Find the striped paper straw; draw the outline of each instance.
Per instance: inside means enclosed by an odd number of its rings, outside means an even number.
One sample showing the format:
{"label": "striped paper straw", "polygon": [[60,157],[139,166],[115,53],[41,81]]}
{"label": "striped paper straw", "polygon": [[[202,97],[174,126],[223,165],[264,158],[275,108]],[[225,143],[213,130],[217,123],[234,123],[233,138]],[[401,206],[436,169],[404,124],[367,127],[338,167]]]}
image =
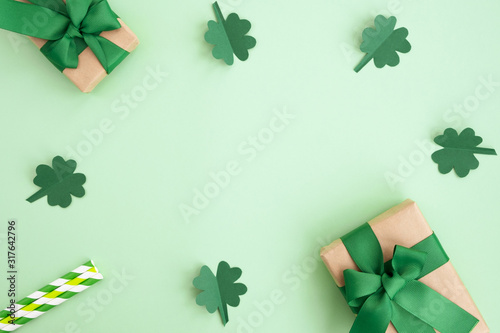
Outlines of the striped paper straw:
{"label": "striped paper straw", "polygon": [[87,277],[85,275],[89,276],[85,281],[80,284],[75,286],[56,297],[53,298],[43,297],[32,303],[29,307],[33,306],[34,310],[27,309],[26,307],[20,310],[21,314],[16,314],[15,324],[11,324],[1,329],[0,332],[11,332],[21,327],[32,320],[40,316],[56,306],[61,304],[82,291],[88,288],[92,285],[103,279],[102,275],[99,273],[84,272],[81,278]]}
{"label": "striped paper straw", "polygon": [[[16,316],[14,324],[9,324],[10,318],[10,310],[7,316],[0,321],[0,332],[10,332],[15,330],[34,319],[40,316],[49,310],[62,303],[96,283],[104,278],[99,272],[91,260],[71,272],[65,275],[27,297],[16,303]],[[3,318],[6,310],[1,312]]]}
{"label": "striped paper straw", "polygon": [[[30,304],[41,297],[61,286],[67,282],[77,277],[82,273],[94,267],[92,261],[89,261],[75,269],[71,272],[64,275],[30,295],[22,299],[15,304],[15,311],[17,311],[25,306]],[[10,316],[10,309],[6,308],[5,310],[0,311],[0,322],[2,322],[1,320]]]}

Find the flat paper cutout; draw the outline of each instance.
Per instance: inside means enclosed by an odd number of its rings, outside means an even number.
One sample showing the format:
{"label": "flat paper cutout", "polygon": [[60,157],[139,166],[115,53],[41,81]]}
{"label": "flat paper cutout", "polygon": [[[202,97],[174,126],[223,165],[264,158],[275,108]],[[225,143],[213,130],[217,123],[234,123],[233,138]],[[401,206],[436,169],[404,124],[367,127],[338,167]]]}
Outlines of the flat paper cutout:
{"label": "flat paper cutout", "polygon": [[376,67],[378,68],[382,68],[386,65],[393,67],[399,64],[400,58],[396,51],[403,53],[408,53],[411,49],[411,44],[405,39],[408,35],[408,30],[405,28],[401,28],[394,30],[396,23],[396,19],[393,15],[387,19],[383,15],[378,15],[375,19],[375,29],[371,28],[365,28],[362,34],[363,41],[359,49],[367,54],[355,68],[355,72],[358,72],[373,59]]}
{"label": "flat paper cutout", "polygon": [[433,141],[444,148],[435,152],[431,156],[433,161],[438,164],[438,169],[440,173],[445,174],[449,173],[453,168],[459,177],[465,177],[469,174],[470,170],[474,170],[478,168],[479,162],[473,154],[497,155],[494,149],[476,147],[483,142],[481,137],[475,135],[474,129],[467,128],[458,135],[455,129],[449,128],[445,130],[443,135],[437,136]]}
{"label": "flat paper cutout", "polygon": [[251,30],[251,24],[248,20],[242,19],[235,13],[230,14],[227,18],[227,20],[224,18],[217,2],[214,2],[213,6],[218,22],[212,20],[208,22],[208,30],[205,35],[205,40],[209,43],[215,45],[212,51],[213,56],[217,59],[223,59],[227,65],[232,65],[234,61],[233,53],[239,60],[244,61],[249,58],[249,54],[248,50],[256,46],[256,39],[253,37],[245,35]]}
{"label": "flat paper cutout", "polygon": [[217,277],[213,274],[209,267],[203,266],[200,271],[200,275],[193,280],[193,284],[197,289],[204,290],[196,298],[196,303],[201,306],[206,306],[208,313],[214,313],[218,308],[224,325],[225,326],[229,320],[227,305],[237,307],[240,303],[240,295],[244,295],[247,291],[247,287],[241,283],[234,283],[242,276],[242,270],[237,267],[230,268],[229,264],[225,261],[221,261],[218,266],[217,273]]}
{"label": "flat paper cutout", "polygon": [[85,191],[82,185],[86,182],[86,176],[80,173],[74,173],[77,163],[73,160],[65,161],[61,156],[55,156],[52,162],[52,168],[47,165],[39,165],[36,169],[37,176],[33,180],[34,184],[42,188],[26,200],[31,203],[47,195],[47,201],[50,206],[54,206],[58,205],[63,208],[69,207],[72,201],[71,195],[80,198],[85,195]]}

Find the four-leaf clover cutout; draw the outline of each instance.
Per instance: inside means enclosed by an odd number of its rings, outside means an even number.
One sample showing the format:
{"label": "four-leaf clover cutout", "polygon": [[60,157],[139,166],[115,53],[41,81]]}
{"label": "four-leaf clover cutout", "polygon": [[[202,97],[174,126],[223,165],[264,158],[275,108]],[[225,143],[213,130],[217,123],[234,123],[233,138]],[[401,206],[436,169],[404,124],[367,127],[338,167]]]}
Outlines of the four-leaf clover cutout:
{"label": "four-leaf clover cutout", "polygon": [[383,68],[386,64],[392,67],[399,64],[400,60],[399,56],[396,52],[407,53],[411,50],[411,44],[407,41],[408,31],[406,28],[401,28],[394,30],[396,23],[396,18],[393,16],[386,18],[380,14],[374,20],[375,28],[367,28],[362,32],[363,41],[359,49],[367,54],[355,68],[355,71],[358,72],[373,59],[376,67],[379,68]]}
{"label": "four-leaf clover cutout", "polygon": [[85,195],[85,191],[83,185],[86,181],[85,175],[78,173],[74,174],[77,164],[74,160],[69,160],[65,161],[62,157],[58,156],[53,158],[52,167],[45,165],[39,165],[36,169],[36,176],[33,181],[35,185],[36,185],[42,188],[26,200],[31,203],[47,195],[47,200],[50,206],[54,206],[58,205],[63,208],[68,207],[72,201],[72,196],[80,198]]}
{"label": "four-leaf clover cutout", "polygon": [[203,266],[200,271],[200,275],[193,280],[193,285],[198,289],[203,290],[196,298],[196,303],[201,306],[206,306],[208,313],[214,313],[218,308],[224,325],[226,325],[229,320],[227,305],[234,307],[238,306],[240,302],[240,296],[247,292],[247,288],[244,284],[235,282],[241,277],[242,273],[241,268],[235,267],[231,268],[227,262],[221,261],[218,266],[217,275],[214,275],[208,266]]}
{"label": "four-leaf clover cutout", "polygon": [[437,151],[432,154],[432,160],[438,164],[438,169],[440,173],[445,174],[449,173],[453,168],[459,177],[465,177],[469,174],[470,170],[474,170],[478,168],[479,162],[474,154],[496,155],[496,151],[493,149],[477,147],[483,141],[481,137],[475,135],[474,129],[467,128],[459,134],[455,129],[449,128],[445,130],[443,135],[439,135],[434,139],[435,143],[443,147],[443,149]]}
{"label": "four-leaf clover cutout", "polygon": [[247,60],[249,56],[249,49],[253,48],[256,44],[256,40],[254,37],[245,35],[251,30],[251,24],[248,20],[240,19],[236,13],[232,13],[225,19],[217,2],[214,2],[213,7],[217,18],[217,22],[212,20],[208,22],[208,30],[205,35],[205,40],[209,43],[215,45],[212,51],[213,56],[217,59],[223,59],[227,65],[232,65],[234,62],[234,58],[233,53],[239,60],[243,61]]}

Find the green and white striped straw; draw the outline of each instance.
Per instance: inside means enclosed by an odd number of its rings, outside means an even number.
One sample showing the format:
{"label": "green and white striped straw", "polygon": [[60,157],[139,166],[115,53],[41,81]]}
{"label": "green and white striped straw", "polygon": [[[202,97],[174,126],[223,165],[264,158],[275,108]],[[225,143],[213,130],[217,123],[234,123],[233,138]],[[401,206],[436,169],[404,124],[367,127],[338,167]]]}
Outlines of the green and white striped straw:
{"label": "green and white striped straw", "polygon": [[[15,304],[15,311],[17,311],[25,306],[30,304],[41,297],[63,285],[69,281],[77,277],[84,272],[94,267],[93,262],[89,261],[75,269],[71,272],[64,275],[30,295],[22,299]],[[0,311],[0,323],[2,323],[4,318],[10,317],[10,309],[6,308],[5,310]]]}
{"label": "green and white striped straw", "polygon": [[0,322],[0,332],[11,332],[21,327],[25,324],[65,301],[103,279],[103,276],[99,273],[91,260],[71,272],[54,281],[48,285],[40,289],[36,292],[16,303],[16,315],[14,325],[8,322],[12,320],[10,317],[10,310],[7,309],[0,312],[0,317],[4,317]]}

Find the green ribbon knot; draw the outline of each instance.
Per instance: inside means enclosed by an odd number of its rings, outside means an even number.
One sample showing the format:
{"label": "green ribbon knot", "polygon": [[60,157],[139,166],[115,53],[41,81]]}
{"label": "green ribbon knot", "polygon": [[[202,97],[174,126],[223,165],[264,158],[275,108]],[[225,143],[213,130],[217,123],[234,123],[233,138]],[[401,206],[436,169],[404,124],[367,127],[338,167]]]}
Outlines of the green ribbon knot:
{"label": "green ribbon knot", "polygon": [[476,318],[440,294],[417,280],[444,264],[449,260],[437,238],[434,234],[425,239],[410,249],[397,245],[392,260],[384,264],[382,250],[378,241],[370,226],[365,224],[342,238],[343,243],[362,272],[350,269],[344,271],[345,284],[344,295],[350,307],[358,315],[350,331],[352,333],[385,333],[391,321],[399,333],[435,333],[434,329],[444,333],[468,333],[479,323]]}
{"label": "green ribbon knot", "polygon": [[29,36],[49,40],[40,50],[61,72],[66,68],[78,68],[78,55],[89,46],[108,74],[130,53],[100,35],[102,32],[114,30],[121,28],[118,17],[112,10],[106,0],[69,0],[65,3],[61,0],[32,0],[29,4],[11,0],[0,0],[0,28]]}

